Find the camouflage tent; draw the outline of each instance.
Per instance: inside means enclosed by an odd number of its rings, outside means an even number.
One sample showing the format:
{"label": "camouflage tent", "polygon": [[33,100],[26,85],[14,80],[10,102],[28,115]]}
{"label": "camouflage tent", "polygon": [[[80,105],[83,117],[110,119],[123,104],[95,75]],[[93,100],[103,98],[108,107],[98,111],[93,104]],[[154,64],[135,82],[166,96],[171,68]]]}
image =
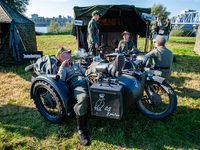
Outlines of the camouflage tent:
{"label": "camouflage tent", "polygon": [[146,20],[142,17],[142,13],[146,13],[150,14],[151,10],[150,8],[142,8],[136,7],[133,5],[93,5],[95,6],[81,7],[76,6],[72,9],[74,9],[74,19],[83,21],[83,25],[81,26],[74,26],[72,31],[72,35],[76,35],[77,37],[77,43],[78,48],[86,48],[87,51],[87,41],[86,43],[87,35],[87,26],[91,18],[92,18],[91,13],[95,10],[100,10],[102,15],[98,21],[97,20],[97,25],[100,31],[100,37],[101,43],[106,44],[107,48],[112,50],[116,47],[118,42],[122,39],[122,32],[126,30],[130,32],[131,36],[130,35],[130,39],[134,41],[136,48],[137,46],[137,39],[138,35],[141,37],[145,37],[146,34],[148,21]]}
{"label": "camouflage tent", "polygon": [[15,59],[13,57],[12,49],[9,49],[9,43],[10,29],[11,21],[14,20],[15,20],[17,29],[18,29],[23,45],[24,43],[23,50],[32,51],[37,51],[36,39],[35,28],[35,24],[27,18],[10,7],[6,3],[1,0],[0,1],[0,65],[10,62],[11,62],[15,63]]}

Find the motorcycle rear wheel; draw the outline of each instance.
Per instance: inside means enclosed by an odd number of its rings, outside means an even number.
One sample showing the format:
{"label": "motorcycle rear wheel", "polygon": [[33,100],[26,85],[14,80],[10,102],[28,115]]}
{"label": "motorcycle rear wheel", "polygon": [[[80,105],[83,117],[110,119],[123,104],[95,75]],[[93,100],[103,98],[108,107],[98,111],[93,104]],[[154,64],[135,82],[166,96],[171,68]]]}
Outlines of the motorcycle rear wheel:
{"label": "motorcycle rear wheel", "polygon": [[[177,98],[175,93],[172,87],[167,83],[165,81],[161,84],[155,81],[147,81],[146,85],[147,89],[147,90],[144,91],[144,95],[136,104],[137,108],[144,114],[149,117],[155,119],[164,119],[172,115],[176,109],[177,105]],[[147,93],[149,92],[154,102],[151,101]]]}
{"label": "motorcycle rear wheel", "polygon": [[36,107],[42,116],[48,121],[56,124],[60,123],[65,120],[66,114],[66,110],[64,107],[61,99],[54,88],[48,83],[44,81],[38,81],[34,84],[33,93],[33,99],[35,103]]}

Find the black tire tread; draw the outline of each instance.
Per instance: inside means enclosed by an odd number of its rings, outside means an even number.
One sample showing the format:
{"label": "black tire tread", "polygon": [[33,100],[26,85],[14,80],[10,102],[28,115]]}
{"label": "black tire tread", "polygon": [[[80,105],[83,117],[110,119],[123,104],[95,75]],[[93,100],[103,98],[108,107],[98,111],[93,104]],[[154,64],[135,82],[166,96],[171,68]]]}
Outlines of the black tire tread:
{"label": "black tire tread", "polygon": [[[34,96],[33,97],[33,99],[37,109],[40,113],[46,120],[55,124],[58,124],[64,121],[66,116],[66,112],[62,102],[54,88],[48,83],[44,81],[38,81],[34,84],[34,88],[36,87],[39,86],[46,86],[48,90],[55,94],[55,99],[57,102],[57,104],[60,109],[60,116],[56,119],[52,119],[45,115],[45,113],[43,111],[45,111],[44,109],[42,110],[41,105],[41,103],[37,101],[37,98],[34,98]],[[34,90],[33,88],[33,95],[34,95],[34,91]]]}
{"label": "black tire tread", "polygon": [[[136,106],[142,113],[151,118],[159,120],[165,119],[172,115],[176,109],[177,105],[177,98],[175,93],[173,89],[168,83],[164,81],[161,85],[169,90],[167,91],[166,91],[168,95],[171,100],[170,101],[170,105],[166,112],[161,115],[153,115],[149,114],[144,110],[140,107],[139,100],[136,104]],[[152,82],[156,82],[154,81],[149,81]],[[169,91],[170,88],[170,93]]]}

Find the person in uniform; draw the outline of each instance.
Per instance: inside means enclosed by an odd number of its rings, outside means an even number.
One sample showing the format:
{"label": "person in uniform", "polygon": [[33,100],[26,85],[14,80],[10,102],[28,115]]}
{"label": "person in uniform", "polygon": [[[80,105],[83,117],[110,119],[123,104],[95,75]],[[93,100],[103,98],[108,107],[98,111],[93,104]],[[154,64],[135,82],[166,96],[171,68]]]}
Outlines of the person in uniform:
{"label": "person in uniform", "polygon": [[[67,82],[72,92],[73,97],[75,98],[77,102],[74,106],[74,111],[76,115],[78,132],[81,144],[84,146],[88,146],[90,143],[87,133],[86,125],[87,119],[87,114],[89,106],[90,101],[89,100],[89,96],[87,82],[85,76],[87,76],[89,72],[89,71],[84,68],[78,63],[72,63],[71,51],[64,48],[60,48],[57,52],[55,56],[61,63],[57,74],[60,78],[62,81]],[[117,75],[120,73],[124,63],[124,56],[122,55],[117,55],[116,59],[110,66],[108,63],[104,63],[108,66],[109,65],[110,70],[108,70],[108,67],[104,67],[100,66],[99,69],[105,71],[103,72],[109,73],[109,71],[111,75]]]}
{"label": "person in uniform", "polygon": [[158,26],[157,22],[157,18],[156,16],[154,21],[151,21],[150,25],[151,31],[150,35],[150,39],[153,40],[155,34],[159,34],[157,32]]}
{"label": "person in uniform", "polygon": [[92,12],[92,18],[88,24],[88,30],[87,28],[88,34],[87,40],[88,46],[89,54],[94,56],[98,55],[97,54],[96,50],[99,46],[100,41],[99,36],[99,30],[97,26],[97,21],[99,20],[101,13],[100,15],[100,11],[96,10]]}
{"label": "person in uniform", "polygon": [[162,25],[161,20],[160,22],[159,17],[157,17],[157,34],[159,34],[159,31]]}
{"label": "person in uniform", "polygon": [[141,52],[136,48],[135,49],[134,42],[131,40],[129,40],[130,36],[130,33],[127,31],[125,31],[122,33],[123,39],[119,42],[118,47],[119,51],[121,52],[125,52],[129,53],[133,52],[137,53]]}
{"label": "person in uniform", "polygon": [[162,74],[161,76],[167,79],[170,77],[171,73],[171,67],[173,59],[173,55],[172,51],[166,48],[165,45],[165,40],[163,36],[159,35],[158,34],[154,40],[153,40],[155,43],[156,48],[155,48],[146,55],[151,56],[149,57],[153,58],[154,62],[154,66],[150,67],[150,69],[153,69],[158,70],[162,72]]}
{"label": "person in uniform", "polygon": [[172,29],[172,26],[169,19],[167,17],[166,22],[164,26],[164,35],[169,35]]}

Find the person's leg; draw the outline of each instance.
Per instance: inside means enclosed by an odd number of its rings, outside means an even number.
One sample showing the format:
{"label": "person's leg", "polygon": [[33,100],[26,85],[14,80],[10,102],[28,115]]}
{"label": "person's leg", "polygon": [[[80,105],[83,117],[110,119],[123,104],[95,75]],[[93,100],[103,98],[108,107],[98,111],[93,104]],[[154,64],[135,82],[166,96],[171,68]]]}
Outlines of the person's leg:
{"label": "person's leg", "polygon": [[110,75],[114,77],[118,77],[117,78],[121,77],[122,73],[122,71],[121,71],[125,61],[124,55],[122,54],[120,54],[116,56],[116,58],[113,62],[109,63],[99,63],[96,67],[96,71],[98,72],[102,72]]}
{"label": "person's leg", "polygon": [[77,102],[74,107],[74,110],[76,114],[77,124],[77,128],[81,144],[84,146],[88,146],[90,143],[87,133],[87,126],[86,128],[87,120],[87,113],[89,105],[89,96],[87,86],[87,84],[83,77],[77,76],[79,77],[75,77],[76,79],[76,80],[71,86],[73,91],[74,97],[77,101]]}
{"label": "person's leg", "polygon": [[83,146],[87,146],[90,145],[90,141],[87,133],[87,125],[86,127],[87,121],[87,116],[86,114],[82,116],[76,115],[77,123],[77,128],[79,136],[80,142]]}
{"label": "person's leg", "polygon": [[95,56],[96,56],[96,49],[94,45],[95,44],[89,44],[88,46],[89,54]]}

